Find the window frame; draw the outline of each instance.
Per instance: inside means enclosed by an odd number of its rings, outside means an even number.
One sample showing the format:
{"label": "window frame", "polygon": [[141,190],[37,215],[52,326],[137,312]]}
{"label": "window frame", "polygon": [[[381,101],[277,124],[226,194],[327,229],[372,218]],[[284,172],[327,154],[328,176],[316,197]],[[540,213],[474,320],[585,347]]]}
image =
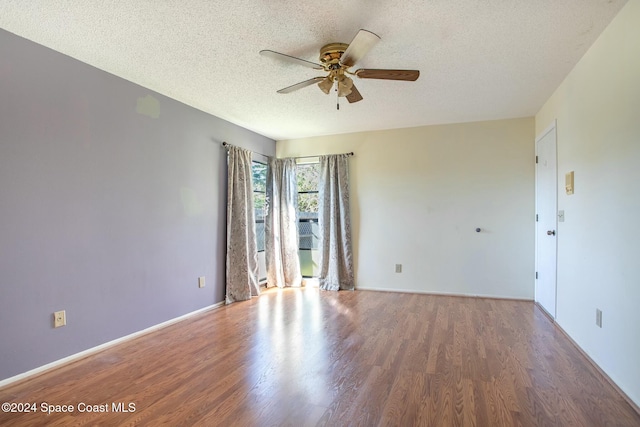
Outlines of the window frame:
{"label": "window frame", "polygon": [[[254,205],[254,209],[255,223],[258,224],[265,224],[265,218],[266,214],[265,210],[267,201],[266,200],[266,184],[267,186],[266,178],[266,174],[265,172],[264,186],[265,190],[263,191],[256,189],[255,183],[253,180],[253,173],[252,175],[252,179],[253,193],[255,197],[255,194],[260,194],[264,195],[265,201],[265,209],[263,209],[264,215],[259,219],[255,214],[256,209]],[[266,161],[262,161],[254,159],[252,159],[252,173],[253,171],[253,165],[256,164],[264,165],[268,174],[268,164]],[[264,244],[262,249],[257,248],[257,253],[265,252],[266,246]],[[263,244],[265,243],[265,239],[263,238]],[[256,199],[254,198],[254,203]]]}

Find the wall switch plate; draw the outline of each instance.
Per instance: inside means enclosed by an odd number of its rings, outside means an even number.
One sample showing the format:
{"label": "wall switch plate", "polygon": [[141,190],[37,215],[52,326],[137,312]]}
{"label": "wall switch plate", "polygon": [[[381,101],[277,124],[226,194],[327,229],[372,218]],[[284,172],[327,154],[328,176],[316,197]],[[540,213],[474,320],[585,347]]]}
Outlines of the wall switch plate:
{"label": "wall switch plate", "polygon": [[60,311],[54,312],[54,328],[56,328],[61,327],[66,325],[66,312],[67,311],[64,310]]}
{"label": "wall switch plate", "polygon": [[564,222],[565,220],[565,215],[564,210],[559,210],[558,213],[558,221],[560,222]]}
{"label": "wall switch plate", "polygon": [[199,288],[204,288],[205,286],[205,277],[203,276],[198,278],[198,284]]}
{"label": "wall switch plate", "polygon": [[600,309],[596,309],[596,325],[601,328],[602,328],[602,312]]}
{"label": "wall switch plate", "polygon": [[395,272],[398,273],[402,273],[402,264],[396,264],[395,267]]}

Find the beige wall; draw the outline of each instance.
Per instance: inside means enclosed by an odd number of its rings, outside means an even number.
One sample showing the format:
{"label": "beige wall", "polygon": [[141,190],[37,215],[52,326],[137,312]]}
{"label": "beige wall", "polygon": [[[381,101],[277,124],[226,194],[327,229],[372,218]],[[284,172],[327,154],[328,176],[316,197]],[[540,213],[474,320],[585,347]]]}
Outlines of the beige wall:
{"label": "beige wall", "polygon": [[[581,60],[536,116],[536,134],[557,118],[559,190],[558,208],[565,211],[566,221],[558,224],[558,258],[557,321],[572,337],[635,402],[640,404],[640,239],[640,0],[631,0],[621,11]],[[575,170],[575,195],[567,196],[564,191],[564,174]],[[595,308],[603,310],[603,329],[595,325]]]}
{"label": "beige wall", "polygon": [[[534,118],[507,120],[459,124],[348,134],[277,142],[277,156],[283,157],[355,151],[355,156],[350,159],[353,233],[357,288],[364,289],[480,295],[533,299],[534,251]],[[397,275],[394,268],[396,263],[403,264],[403,272]],[[482,232],[476,233],[475,228],[480,227]]]}

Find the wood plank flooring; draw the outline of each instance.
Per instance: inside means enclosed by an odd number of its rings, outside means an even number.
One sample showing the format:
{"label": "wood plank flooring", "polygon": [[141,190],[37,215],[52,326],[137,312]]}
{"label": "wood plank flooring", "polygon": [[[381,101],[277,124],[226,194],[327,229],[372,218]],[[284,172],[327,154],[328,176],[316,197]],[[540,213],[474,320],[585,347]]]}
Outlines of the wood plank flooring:
{"label": "wood plank flooring", "polygon": [[[36,413],[0,413],[1,426],[139,425],[310,426],[640,426],[640,417],[632,408],[532,302],[362,291],[348,292],[323,292],[312,288],[265,291],[260,297],[207,312],[28,380],[0,389],[0,402],[36,403]],[[74,413],[42,414],[43,405],[73,405]],[[119,404],[130,412],[115,412]],[[92,409],[110,412],[86,412],[86,404]]]}

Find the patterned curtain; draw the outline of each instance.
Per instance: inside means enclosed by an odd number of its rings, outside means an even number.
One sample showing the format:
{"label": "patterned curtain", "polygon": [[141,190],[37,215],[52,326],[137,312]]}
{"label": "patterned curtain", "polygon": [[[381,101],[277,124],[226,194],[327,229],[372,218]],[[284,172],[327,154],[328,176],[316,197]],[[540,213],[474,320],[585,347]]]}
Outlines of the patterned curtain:
{"label": "patterned curtain", "polygon": [[267,175],[267,191],[268,208],[265,220],[265,250],[267,269],[267,283],[269,287],[276,286],[281,287],[300,287],[302,281],[298,250],[297,201],[296,160],[291,159],[270,159]]}
{"label": "patterned curtain", "polygon": [[321,256],[319,279],[320,288],[326,290],[353,290],[355,286],[351,245],[351,234],[349,196],[348,154],[320,156],[319,209],[319,226],[321,234],[320,240]]}
{"label": "patterned curtain", "polygon": [[227,212],[227,248],[226,271],[226,304],[236,301],[247,300],[254,296],[259,295],[257,250],[253,196],[251,151],[229,145],[228,156],[228,189]]}

